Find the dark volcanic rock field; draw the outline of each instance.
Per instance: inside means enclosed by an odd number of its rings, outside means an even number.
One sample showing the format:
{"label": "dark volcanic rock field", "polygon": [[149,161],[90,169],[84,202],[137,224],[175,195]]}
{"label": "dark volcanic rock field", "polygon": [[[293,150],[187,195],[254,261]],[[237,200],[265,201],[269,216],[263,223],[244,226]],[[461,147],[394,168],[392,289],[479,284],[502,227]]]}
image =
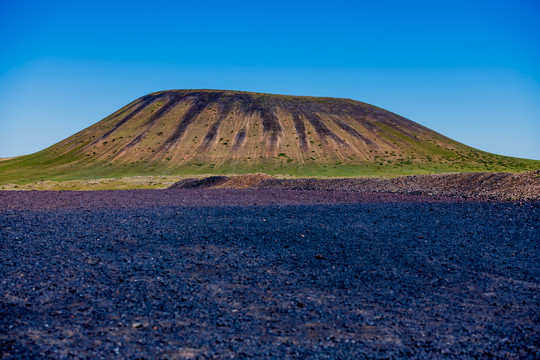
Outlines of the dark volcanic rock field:
{"label": "dark volcanic rock field", "polygon": [[384,358],[482,358],[531,359],[540,358],[540,202],[477,201],[392,194],[302,191],[202,189],[180,190],[81,192],[0,192],[0,358],[13,359],[97,359],[272,358],[339,359]]}

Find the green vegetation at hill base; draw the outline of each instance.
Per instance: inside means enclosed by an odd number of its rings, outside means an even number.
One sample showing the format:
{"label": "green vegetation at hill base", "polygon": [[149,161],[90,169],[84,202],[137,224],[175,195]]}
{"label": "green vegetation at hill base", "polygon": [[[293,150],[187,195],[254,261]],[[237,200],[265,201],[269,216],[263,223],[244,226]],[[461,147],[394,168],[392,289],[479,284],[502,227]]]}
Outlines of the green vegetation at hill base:
{"label": "green vegetation at hill base", "polygon": [[46,181],[54,181],[57,189],[85,187],[84,183],[99,179],[100,187],[119,188],[163,187],[173,177],[199,177],[209,175],[229,175],[255,173],[264,173],[277,177],[359,177],[366,176],[389,177],[408,175],[456,172],[519,172],[540,169],[540,161],[514,158],[487,153],[462,144],[398,115],[372,105],[348,99],[305,97],[217,90],[171,90],[149,94],[134,101],[93,125],[37,153],[0,161],[0,189],[10,184],[25,186],[40,183],[36,188],[43,188]]}
{"label": "green vegetation at hill base", "polygon": [[[140,182],[128,180],[124,178],[145,177],[175,179],[183,177],[198,177],[206,175],[229,175],[253,173],[263,173],[280,177],[360,177],[367,176],[386,177],[455,172],[519,172],[540,169],[540,161],[515,158],[496,155],[479,151],[474,152],[474,159],[451,159],[445,162],[425,160],[421,161],[406,161],[389,157],[378,162],[354,163],[328,162],[324,163],[309,161],[303,164],[287,161],[287,156],[279,156],[275,159],[266,159],[253,165],[246,163],[215,165],[207,163],[196,162],[173,168],[164,167],[162,163],[147,163],[137,162],[129,164],[115,165],[111,163],[97,163],[90,160],[79,160],[71,159],[67,156],[52,159],[47,149],[38,153],[0,161],[0,186],[9,184],[26,185],[46,181],[58,182],[51,189],[77,189],[150,188],[167,187],[171,181],[156,181],[152,180]],[[88,187],[76,185],[63,186],[59,183],[77,180],[86,181],[96,179],[119,179],[115,181],[101,182],[99,187]]]}

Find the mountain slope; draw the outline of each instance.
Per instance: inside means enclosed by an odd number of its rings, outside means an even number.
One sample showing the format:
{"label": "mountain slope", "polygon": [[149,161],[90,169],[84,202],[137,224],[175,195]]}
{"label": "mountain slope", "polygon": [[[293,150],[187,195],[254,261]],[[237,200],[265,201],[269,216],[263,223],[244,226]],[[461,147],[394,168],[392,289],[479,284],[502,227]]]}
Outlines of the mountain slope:
{"label": "mountain slope", "polygon": [[231,91],[201,90],[174,90],[154,93],[141,97],[99,122],[64,140],[40,152],[0,162],[0,183],[32,181],[42,179],[62,179],[155,174],[239,173],[258,172],[295,175],[346,175],[421,173],[452,171],[514,171],[540,168],[540,162],[493,155],[468,147],[398,115],[368,104],[348,99],[289,96]]}

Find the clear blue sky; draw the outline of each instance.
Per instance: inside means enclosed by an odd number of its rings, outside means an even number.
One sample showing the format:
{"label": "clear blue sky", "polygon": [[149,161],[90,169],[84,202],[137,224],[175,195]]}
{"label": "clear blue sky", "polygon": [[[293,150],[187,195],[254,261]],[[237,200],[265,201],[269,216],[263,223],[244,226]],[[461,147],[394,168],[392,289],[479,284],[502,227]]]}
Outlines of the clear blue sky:
{"label": "clear blue sky", "polygon": [[367,102],[388,109],[468,145],[499,154],[540,159],[540,1],[473,1],[315,1],[98,1],[33,1],[1,0],[0,8],[0,157],[26,154],[40,150],[98,121],[134,99],[153,91],[189,88],[228,89],[298,95],[345,97]]}

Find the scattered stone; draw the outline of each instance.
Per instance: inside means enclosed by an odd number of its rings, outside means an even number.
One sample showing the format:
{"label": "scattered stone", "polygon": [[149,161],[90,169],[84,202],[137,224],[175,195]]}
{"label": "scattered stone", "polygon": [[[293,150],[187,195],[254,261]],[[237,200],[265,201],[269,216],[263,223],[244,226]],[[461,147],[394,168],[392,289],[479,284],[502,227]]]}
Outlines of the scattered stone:
{"label": "scattered stone", "polygon": [[184,179],[172,185],[169,189],[217,188],[240,189],[255,189],[301,190],[366,192],[385,193],[400,193],[419,196],[433,197],[440,196],[462,198],[471,198],[520,201],[540,200],[540,170],[521,173],[467,173],[403,176],[389,179],[371,178],[315,179],[277,179],[265,174],[251,174],[228,177],[224,176],[214,176],[202,179]]}

